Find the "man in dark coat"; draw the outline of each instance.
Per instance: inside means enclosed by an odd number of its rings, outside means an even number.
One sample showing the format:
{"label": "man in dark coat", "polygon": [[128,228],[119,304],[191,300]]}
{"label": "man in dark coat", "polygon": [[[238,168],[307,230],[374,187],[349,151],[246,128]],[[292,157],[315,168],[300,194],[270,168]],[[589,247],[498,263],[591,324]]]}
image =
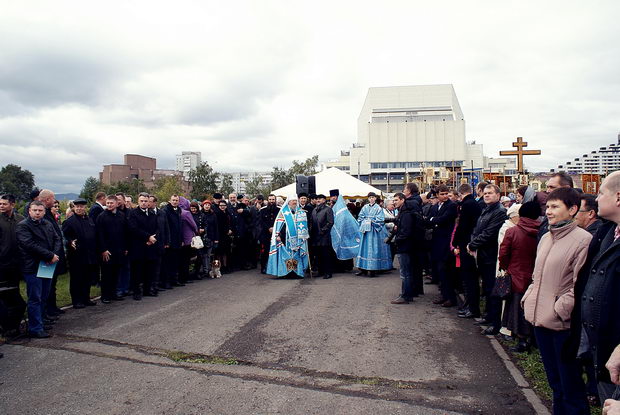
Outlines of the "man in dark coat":
{"label": "man in dark coat", "polygon": [[157,296],[157,292],[152,285],[152,279],[156,271],[158,252],[156,244],[157,240],[156,238],[158,231],[158,219],[156,214],[148,208],[149,202],[149,197],[148,193],[140,193],[138,200],[138,207],[131,210],[128,221],[129,231],[129,256],[131,267],[131,286],[134,300],[142,300],[142,295],[149,296]]}
{"label": "man in dark coat", "polygon": [[251,250],[250,259],[252,268],[256,268],[257,264],[260,259],[260,237],[261,233],[260,210],[263,206],[264,200],[264,196],[259,194],[251,204],[249,208],[251,221],[251,229],[250,229],[252,241],[251,242]]}
{"label": "man in dark coat", "polygon": [[415,204],[406,202],[407,199],[404,193],[395,193],[394,200],[395,207],[398,211],[395,224],[396,233],[394,239],[395,249],[399,262],[401,282],[401,293],[398,298],[391,301],[392,304],[406,304],[412,301],[414,296],[413,266],[412,255],[415,244],[415,221],[422,220],[421,216],[414,215]]}
{"label": "man in dark coat", "polygon": [[427,226],[433,230],[431,245],[431,264],[433,277],[438,279],[440,286],[440,297],[433,302],[439,304],[444,307],[451,307],[456,305],[456,295],[452,280],[446,269],[450,253],[450,243],[457,214],[457,205],[448,198],[449,190],[446,185],[441,185],[436,188],[438,202],[430,209],[427,221]]}
{"label": "man in dark coat", "polygon": [[92,220],[86,213],[86,208],[87,200],[79,198],[74,201],[74,214],[64,221],[62,225],[63,233],[65,237],[70,274],[70,292],[74,309],[78,309],[96,304],[90,300],[90,290],[91,282],[95,277],[94,275],[98,270],[99,259],[97,253],[97,244],[95,224]]}
{"label": "man in dark coat", "polygon": [[582,194],[581,197],[580,208],[575,218],[578,224],[578,226],[588,231],[593,237],[597,232],[602,223],[597,213],[598,211],[598,205],[596,200],[596,196],[589,194]]}
{"label": "man in dark coat", "polygon": [[181,209],[179,206],[180,199],[178,195],[172,195],[167,206],[162,210],[165,212],[169,229],[169,244],[164,256],[164,267],[166,271],[165,276],[162,281],[164,288],[169,289],[175,286],[183,286],[184,284],[178,281],[180,262],[180,254],[183,241],[181,226]]}
{"label": "man in dark coat", "polygon": [[97,218],[105,209],[106,194],[103,192],[98,192],[95,196],[95,203],[91,207],[89,211],[88,216],[92,219],[95,224],[97,219]]}
{"label": "man in dark coat", "polygon": [[470,185],[466,183],[460,186],[458,190],[461,197],[461,201],[459,205],[459,221],[454,236],[453,244],[460,259],[460,271],[466,295],[466,307],[458,315],[463,318],[476,318],[480,317],[480,296],[479,275],[476,263],[475,258],[467,252],[467,246],[471,239],[472,234],[482,210],[480,206],[476,201],[472,193],[472,189]]}
{"label": "man in dark coat", "polygon": [[20,259],[20,255],[17,240],[16,229],[18,223],[24,220],[24,217],[17,212],[15,208],[15,196],[8,194],[4,194],[0,196],[0,328],[6,337],[12,337],[19,334],[19,326],[25,310],[26,305],[20,294],[19,287],[19,282],[21,278]]}
{"label": "man in dark coat", "polygon": [[318,261],[318,275],[326,279],[332,278],[333,268],[332,259],[334,255],[332,245],[331,234],[331,230],[334,224],[334,214],[332,209],[326,205],[326,199],[325,195],[319,194],[317,197],[317,204],[312,211],[311,229],[311,240],[316,252],[316,257]]}
{"label": "man in dark coat", "polygon": [[260,216],[261,232],[259,240],[261,244],[261,256],[260,260],[261,264],[261,273],[266,275],[266,271],[269,254],[270,242],[273,228],[279,209],[276,204],[276,195],[270,194],[267,199],[267,205],[259,211]]}
{"label": "man in dark coat", "polygon": [[30,205],[29,216],[18,224],[16,230],[18,244],[21,254],[22,273],[26,282],[28,297],[28,320],[29,336],[36,338],[46,338],[50,335],[46,332],[51,326],[45,327],[44,322],[46,305],[51,285],[52,278],[45,277],[39,272],[42,263],[49,264],[57,264],[60,259],[58,253],[62,248],[62,242],[58,234],[50,223],[44,219],[45,211],[45,205],[40,201],[33,201]]}
{"label": "man in dark coat", "polygon": [[170,233],[166,212],[159,208],[157,204],[158,200],[156,196],[150,194],[149,199],[149,208],[157,217],[158,228],[157,230],[155,247],[157,254],[155,262],[155,270],[152,279],[151,287],[156,291],[165,290],[165,279],[161,276],[165,276],[165,271],[163,265],[163,258],[165,254],[165,249],[169,248],[170,238]]}
{"label": "man in dark coat", "polygon": [[572,348],[568,348],[572,353],[572,357],[579,344],[578,355],[591,353],[601,402],[611,397],[619,382],[618,375],[620,368],[620,350],[616,350],[620,344],[620,282],[620,240],[617,229],[620,224],[620,172],[613,172],[603,181],[597,198],[598,206],[598,215],[610,222],[602,225],[589,246],[589,254],[575,285],[575,304],[572,317],[577,319],[581,314],[581,324],[571,326],[571,333],[578,332],[578,327],[582,328],[581,336],[573,336]]}
{"label": "man in dark coat", "polygon": [[[59,260],[56,266],[50,289],[46,311],[49,316],[57,316],[60,314],[65,313],[56,305],[56,286],[58,276],[67,272],[65,252],[62,243],[59,251],[55,253],[59,256]],[[55,195],[51,190],[45,189],[39,193],[39,200],[45,205],[46,209],[44,220],[47,220],[51,224],[61,241],[63,238],[62,232],[60,226],[51,210],[55,203]]]}
{"label": "man in dark coat", "polygon": [[116,290],[120,271],[122,266],[126,263],[127,249],[127,239],[128,235],[127,222],[125,215],[117,211],[118,201],[115,195],[111,195],[106,198],[106,210],[98,216],[96,224],[97,244],[97,250],[101,258],[101,268],[102,272],[101,285],[101,302],[108,305],[112,300],[121,301],[123,298],[116,295]]}
{"label": "man in dark coat", "polygon": [[500,203],[500,189],[495,185],[487,185],[484,190],[483,196],[486,206],[480,216],[472,233],[471,239],[467,247],[467,252],[476,258],[476,262],[482,278],[482,288],[486,301],[486,319],[480,323],[490,325],[483,333],[489,335],[498,333],[501,325],[501,298],[490,296],[496,279],[496,267],[498,255],[498,239],[499,231],[507,217],[506,210]]}
{"label": "man in dark coat", "polygon": [[414,297],[424,294],[423,275],[423,265],[425,252],[423,248],[425,235],[423,216],[422,209],[423,204],[417,184],[413,183],[407,183],[402,191],[405,198],[405,204],[407,208],[415,218],[414,224],[415,228],[412,230],[411,241],[411,251],[409,254],[409,259],[411,262],[410,270],[412,275],[412,288]]}

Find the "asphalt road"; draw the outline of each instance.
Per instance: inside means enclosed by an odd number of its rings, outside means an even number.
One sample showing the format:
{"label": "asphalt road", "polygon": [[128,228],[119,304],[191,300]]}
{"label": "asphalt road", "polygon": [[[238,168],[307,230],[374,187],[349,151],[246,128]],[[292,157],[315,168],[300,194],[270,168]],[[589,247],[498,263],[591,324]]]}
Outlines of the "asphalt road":
{"label": "asphalt road", "polygon": [[468,320],[457,319],[453,309],[446,310],[431,304],[435,288],[409,305],[392,305],[388,302],[399,293],[400,281],[396,271],[373,279],[337,273],[333,279],[277,280],[250,271],[233,273],[216,280],[203,280],[139,301],[130,300],[78,310],[69,309],[53,330],[54,337],[44,340],[21,339],[0,347],[5,356],[0,362],[0,414],[169,414],[248,413],[267,414],[454,414],[531,414],[535,412],[485,336]]}

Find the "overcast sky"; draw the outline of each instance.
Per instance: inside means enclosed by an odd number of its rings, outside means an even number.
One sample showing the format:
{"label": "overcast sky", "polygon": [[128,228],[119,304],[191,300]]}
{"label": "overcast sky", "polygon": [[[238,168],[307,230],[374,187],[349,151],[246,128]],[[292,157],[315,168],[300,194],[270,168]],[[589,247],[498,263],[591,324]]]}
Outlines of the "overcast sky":
{"label": "overcast sky", "polygon": [[457,1],[348,2],[254,1],[215,2],[207,1],[40,2],[3,0],[0,13],[0,167],[12,162],[34,172],[37,184],[61,192],[79,191],[87,176],[97,176],[103,164],[121,163],[123,154],[135,153],[156,157],[160,168],[174,168],[175,155],[184,150],[199,151],[218,171],[267,170],[318,154],[322,160],[333,158],[356,141],[356,124],[368,87],[452,83],[465,116],[467,138],[484,144],[485,155],[496,156],[520,135],[544,155],[525,159],[529,170],[547,170],[599,147],[616,141],[620,128],[620,4],[617,0],[592,2],[544,1],[495,2]]}

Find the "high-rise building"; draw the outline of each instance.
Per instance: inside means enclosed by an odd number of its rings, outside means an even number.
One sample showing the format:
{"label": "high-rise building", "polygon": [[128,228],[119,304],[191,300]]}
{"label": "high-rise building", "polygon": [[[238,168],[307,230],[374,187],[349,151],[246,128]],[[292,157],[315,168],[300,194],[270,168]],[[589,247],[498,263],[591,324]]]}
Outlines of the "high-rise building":
{"label": "high-rise building", "polygon": [[452,84],[440,85],[402,86],[370,88],[358,119],[357,140],[349,150],[341,152],[339,160],[327,163],[326,167],[338,167],[382,190],[392,191],[392,187],[401,187],[408,176],[435,175],[446,182],[454,173],[467,169],[483,169],[484,162],[481,144],[466,143],[465,120]]}
{"label": "high-rise building", "polygon": [[[620,134],[618,134],[617,143],[605,147],[601,147],[597,150],[593,150],[589,153],[585,154],[581,157],[573,158],[575,159],[558,166],[557,171],[565,171],[570,174],[599,174],[604,175],[620,169]],[[556,170],[552,168],[552,172]]]}
{"label": "high-rise building", "polygon": [[189,180],[189,172],[197,167],[201,162],[201,152],[183,151],[180,155],[176,155],[176,170],[182,172],[183,176],[185,180]]}

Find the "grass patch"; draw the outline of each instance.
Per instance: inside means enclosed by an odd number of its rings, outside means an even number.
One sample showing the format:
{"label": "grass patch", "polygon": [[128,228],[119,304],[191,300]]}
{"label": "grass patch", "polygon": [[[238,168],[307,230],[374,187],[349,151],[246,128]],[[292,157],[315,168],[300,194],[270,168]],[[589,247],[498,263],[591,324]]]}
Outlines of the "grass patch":
{"label": "grass patch", "polygon": [[239,361],[232,358],[225,358],[214,356],[209,356],[196,354],[192,354],[183,352],[176,351],[172,351],[167,353],[166,357],[176,362],[193,363],[207,364],[224,365],[240,365]]}
{"label": "grass patch", "polygon": [[[65,273],[58,276],[56,288],[57,304],[58,307],[63,307],[72,304],[69,289],[69,274]],[[23,299],[27,300],[26,288],[26,284],[24,281],[20,281],[20,291]],[[92,299],[92,297],[96,297],[101,295],[100,287],[91,287],[90,295]]]}
{"label": "grass patch", "polygon": [[382,382],[380,379],[376,378],[360,378],[359,380],[358,378],[358,383],[366,385],[378,385],[382,383]]}
{"label": "grass patch", "polygon": [[[548,383],[546,373],[538,349],[531,348],[531,351],[523,353],[517,353],[507,349],[507,353],[512,356],[516,363],[539,397],[551,405],[552,399],[552,391]],[[601,407],[590,407],[591,415],[601,415],[602,411]],[[515,346],[518,341],[508,341],[501,339],[500,342],[507,346]]]}

